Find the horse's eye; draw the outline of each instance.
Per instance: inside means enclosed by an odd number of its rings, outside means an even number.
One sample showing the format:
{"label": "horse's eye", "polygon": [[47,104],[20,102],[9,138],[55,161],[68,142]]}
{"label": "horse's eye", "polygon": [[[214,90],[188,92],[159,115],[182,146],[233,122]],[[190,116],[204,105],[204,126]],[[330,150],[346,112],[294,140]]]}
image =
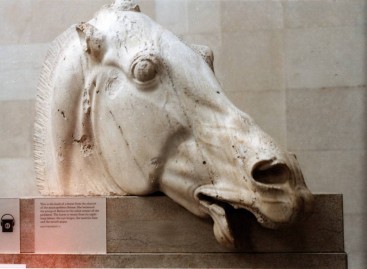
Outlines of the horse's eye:
{"label": "horse's eye", "polygon": [[132,68],[132,75],[134,79],[138,82],[142,83],[146,83],[153,80],[156,76],[157,72],[157,68],[156,63],[154,63],[150,58],[146,59],[142,58],[144,59],[138,59],[133,63]]}

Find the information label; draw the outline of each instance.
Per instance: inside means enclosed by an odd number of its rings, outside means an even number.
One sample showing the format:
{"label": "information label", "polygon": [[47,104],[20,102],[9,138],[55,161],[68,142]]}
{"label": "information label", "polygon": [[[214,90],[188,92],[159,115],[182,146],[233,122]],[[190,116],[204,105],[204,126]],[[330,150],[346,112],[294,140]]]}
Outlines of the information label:
{"label": "information label", "polygon": [[0,236],[0,253],[20,253],[20,224],[19,199],[1,198],[0,201],[0,215],[1,219]]}
{"label": "information label", "polygon": [[43,198],[41,199],[35,199],[35,253],[80,254],[106,254],[106,198]]}

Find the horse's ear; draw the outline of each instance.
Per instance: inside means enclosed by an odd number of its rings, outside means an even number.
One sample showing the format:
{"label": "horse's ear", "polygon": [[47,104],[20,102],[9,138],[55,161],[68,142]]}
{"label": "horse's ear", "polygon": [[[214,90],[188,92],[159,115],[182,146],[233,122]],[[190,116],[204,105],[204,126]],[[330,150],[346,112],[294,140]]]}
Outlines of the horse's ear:
{"label": "horse's ear", "polygon": [[214,56],[212,51],[209,46],[201,45],[191,44],[190,47],[204,59],[212,70],[214,71]]}
{"label": "horse's ear", "polygon": [[81,23],[76,26],[76,29],[79,36],[81,43],[82,46],[85,52],[91,56],[94,60],[101,61],[105,53],[106,49],[106,39],[104,34],[99,31],[96,27],[88,23]]}
{"label": "horse's ear", "polygon": [[138,4],[133,0],[115,0],[115,1],[111,6],[120,10],[125,11],[129,11],[140,12],[140,8]]}

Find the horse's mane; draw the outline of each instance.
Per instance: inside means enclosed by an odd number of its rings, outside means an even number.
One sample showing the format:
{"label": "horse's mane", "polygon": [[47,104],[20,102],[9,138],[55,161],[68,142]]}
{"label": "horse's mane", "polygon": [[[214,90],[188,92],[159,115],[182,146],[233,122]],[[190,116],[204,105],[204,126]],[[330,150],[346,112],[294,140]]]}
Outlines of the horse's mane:
{"label": "horse's mane", "polygon": [[34,145],[34,156],[36,179],[36,183],[40,191],[47,189],[48,182],[45,176],[47,167],[46,162],[46,147],[48,131],[51,127],[51,106],[55,84],[55,71],[57,71],[56,67],[62,59],[62,52],[65,47],[75,36],[75,27],[70,27],[63,33],[56,38],[51,44],[47,53],[40,76],[39,83],[37,88],[36,105],[36,112],[34,128],[34,135],[33,139]]}

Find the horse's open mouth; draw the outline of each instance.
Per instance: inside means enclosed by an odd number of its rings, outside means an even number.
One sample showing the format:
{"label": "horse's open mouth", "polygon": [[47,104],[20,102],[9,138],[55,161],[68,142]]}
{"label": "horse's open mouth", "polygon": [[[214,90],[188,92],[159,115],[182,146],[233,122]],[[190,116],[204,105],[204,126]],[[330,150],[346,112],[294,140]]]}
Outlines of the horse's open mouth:
{"label": "horse's open mouth", "polygon": [[250,214],[256,217],[257,221],[262,222],[264,221],[264,217],[258,212],[254,212],[255,209],[253,209],[246,205],[246,203],[242,203],[239,205],[236,203],[223,198],[219,195],[210,195],[197,189],[196,196],[200,204],[206,209],[208,213],[214,221],[214,226],[213,228],[216,239],[222,244],[228,247],[235,247],[236,243],[234,238],[235,238],[234,224],[233,219],[239,214],[246,214],[248,218]]}
{"label": "horse's open mouth", "polygon": [[[226,201],[228,200],[219,196],[221,195],[209,195],[203,192],[199,189],[196,193],[196,196],[199,202],[207,211],[215,223],[213,229],[216,238],[221,244],[231,248],[235,247],[238,244],[235,242],[236,234],[236,230],[246,228],[246,224],[255,219],[263,226],[270,228],[277,228],[277,224],[273,222],[264,215],[255,207],[248,203],[242,201],[241,204],[233,201]],[[246,219],[246,223],[240,223],[238,217],[243,221]],[[239,224],[242,227],[238,227]]]}
{"label": "horse's open mouth", "polygon": [[200,204],[205,207],[208,211],[209,215],[210,215],[214,222],[214,226],[213,228],[216,239],[223,245],[230,247],[234,247],[235,243],[232,229],[230,227],[228,220],[228,216],[227,212],[231,205],[227,203],[201,193],[199,193],[197,197],[198,197]]}

